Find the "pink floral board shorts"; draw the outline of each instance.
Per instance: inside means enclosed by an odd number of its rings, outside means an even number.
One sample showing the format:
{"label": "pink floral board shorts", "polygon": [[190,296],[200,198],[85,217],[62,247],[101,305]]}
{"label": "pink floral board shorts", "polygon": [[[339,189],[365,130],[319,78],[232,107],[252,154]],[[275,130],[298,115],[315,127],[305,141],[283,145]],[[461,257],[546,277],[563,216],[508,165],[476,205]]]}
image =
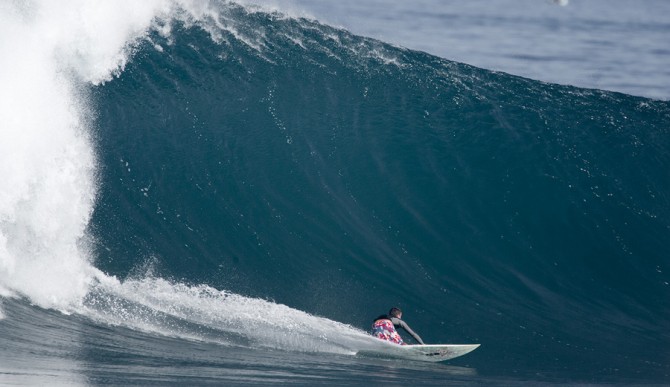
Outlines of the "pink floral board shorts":
{"label": "pink floral board shorts", "polygon": [[390,320],[385,319],[381,319],[374,322],[372,326],[372,330],[371,334],[376,337],[383,340],[390,341],[397,344],[404,345],[404,343],[402,339],[396,330],[393,324]]}

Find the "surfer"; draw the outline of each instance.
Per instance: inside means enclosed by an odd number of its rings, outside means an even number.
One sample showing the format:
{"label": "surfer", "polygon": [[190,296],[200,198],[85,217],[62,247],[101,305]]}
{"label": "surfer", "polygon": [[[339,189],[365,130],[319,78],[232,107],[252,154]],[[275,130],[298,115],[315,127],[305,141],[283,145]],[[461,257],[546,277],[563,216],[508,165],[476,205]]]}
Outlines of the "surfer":
{"label": "surfer", "polygon": [[387,315],[381,315],[375,319],[372,325],[372,335],[380,339],[392,342],[401,345],[406,345],[396,329],[397,326],[403,329],[408,333],[420,344],[424,344],[424,343],[418,334],[417,334],[401,319],[402,315],[402,311],[396,307],[392,307]]}

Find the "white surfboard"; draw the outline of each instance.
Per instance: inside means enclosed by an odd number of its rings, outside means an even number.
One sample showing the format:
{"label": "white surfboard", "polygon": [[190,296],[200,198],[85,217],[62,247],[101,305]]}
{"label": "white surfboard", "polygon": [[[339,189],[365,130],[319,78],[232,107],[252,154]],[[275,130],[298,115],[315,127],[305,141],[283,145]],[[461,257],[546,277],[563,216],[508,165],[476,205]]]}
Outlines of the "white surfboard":
{"label": "white surfboard", "polygon": [[389,344],[379,348],[362,350],[356,354],[364,356],[399,358],[419,361],[438,362],[447,360],[464,355],[478,348],[481,344],[439,344],[417,345],[405,345]]}

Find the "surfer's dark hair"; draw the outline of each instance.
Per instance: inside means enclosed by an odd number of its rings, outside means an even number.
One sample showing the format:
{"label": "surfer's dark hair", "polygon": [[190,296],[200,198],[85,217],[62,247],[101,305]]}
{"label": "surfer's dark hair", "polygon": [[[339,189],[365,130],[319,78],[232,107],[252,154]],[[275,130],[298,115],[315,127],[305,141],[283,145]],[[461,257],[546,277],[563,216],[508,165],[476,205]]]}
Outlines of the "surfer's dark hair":
{"label": "surfer's dark hair", "polygon": [[388,316],[399,318],[399,317],[402,312],[400,308],[394,307],[392,308],[391,308],[388,314],[390,315]]}

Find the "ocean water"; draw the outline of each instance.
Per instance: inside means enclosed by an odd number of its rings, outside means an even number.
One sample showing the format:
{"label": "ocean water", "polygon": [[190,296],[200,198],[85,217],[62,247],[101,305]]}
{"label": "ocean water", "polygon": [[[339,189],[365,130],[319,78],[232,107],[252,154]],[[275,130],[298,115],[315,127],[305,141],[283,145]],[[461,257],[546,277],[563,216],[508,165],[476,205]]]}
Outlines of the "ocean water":
{"label": "ocean water", "polygon": [[[70,2],[0,2],[0,263],[0,384],[15,385],[382,385],[438,385],[667,384],[670,379],[670,102],[623,93],[561,85],[490,70],[362,36],[308,17],[294,9],[218,1]],[[384,345],[366,333],[372,319],[392,306],[402,307],[405,320],[429,343],[480,343],[480,349],[438,365],[358,356],[356,352]]]}

